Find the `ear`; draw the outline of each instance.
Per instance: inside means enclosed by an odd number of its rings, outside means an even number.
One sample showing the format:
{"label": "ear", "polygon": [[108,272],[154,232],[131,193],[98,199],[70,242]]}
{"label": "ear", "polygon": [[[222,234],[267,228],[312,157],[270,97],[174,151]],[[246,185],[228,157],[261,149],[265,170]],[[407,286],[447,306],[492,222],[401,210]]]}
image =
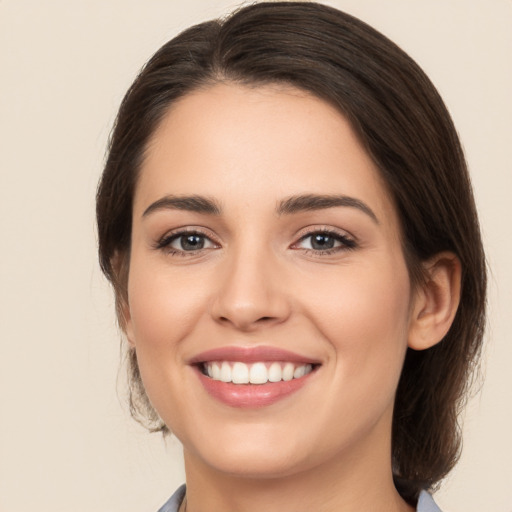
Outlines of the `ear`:
{"label": "ear", "polygon": [[111,260],[111,266],[115,277],[114,280],[116,311],[119,327],[125,335],[129,344],[132,348],[135,346],[133,332],[133,328],[128,296],[129,261],[129,254],[116,251]]}
{"label": "ear", "polygon": [[447,333],[451,326],[457,311],[460,299],[461,279],[461,263],[457,256],[450,252],[443,252],[438,254],[424,263],[424,271],[425,279],[418,287],[415,293],[412,316],[410,321],[408,346],[415,350],[425,350],[440,342]]}
{"label": "ear", "polygon": [[121,305],[119,309],[121,317],[120,318],[121,329],[122,329],[131,348],[135,348],[135,340],[133,328],[133,324],[130,310],[128,300],[123,300]]}

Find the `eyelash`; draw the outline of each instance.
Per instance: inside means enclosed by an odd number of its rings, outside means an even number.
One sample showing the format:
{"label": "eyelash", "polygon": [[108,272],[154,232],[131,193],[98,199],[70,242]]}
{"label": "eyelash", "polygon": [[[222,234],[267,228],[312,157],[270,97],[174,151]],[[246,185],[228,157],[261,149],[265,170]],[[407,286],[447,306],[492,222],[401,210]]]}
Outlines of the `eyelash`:
{"label": "eyelash", "polygon": [[195,250],[187,251],[173,248],[171,245],[174,241],[186,236],[197,236],[209,241],[212,244],[217,247],[219,244],[212,239],[211,235],[209,235],[197,228],[191,229],[184,229],[166,234],[155,244],[155,249],[164,251],[171,256],[182,256],[184,257],[196,255],[210,248],[202,248]]}
{"label": "eyelash", "polygon": [[[357,248],[357,244],[355,240],[348,236],[332,230],[316,228],[302,235],[297,242],[291,245],[292,250],[302,250],[306,254],[317,256],[330,255],[343,251],[353,250]],[[192,229],[184,229],[166,234],[159,240],[155,243],[155,249],[164,251],[171,256],[182,256],[184,257],[197,255],[213,247],[203,248],[188,251],[179,249],[172,248],[171,244],[176,240],[187,235],[191,236],[195,235],[209,241],[214,247],[213,248],[218,248],[219,244],[209,235],[199,229],[196,228]],[[319,235],[332,238],[336,244],[337,241],[340,245],[330,248],[321,250],[310,248],[302,248],[297,246],[315,235]]]}
{"label": "eyelash", "polygon": [[[337,231],[326,229],[320,229],[316,228],[302,235],[298,241],[292,245],[292,249],[299,250],[303,250],[306,254],[316,256],[332,255],[333,254],[344,251],[348,251],[356,249],[358,245],[355,240],[346,234],[342,234]],[[332,238],[336,244],[338,241],[340,245],[327,249],[319,250],[297,247],[300,243],[316,235],[316,236],[320,235]]]}

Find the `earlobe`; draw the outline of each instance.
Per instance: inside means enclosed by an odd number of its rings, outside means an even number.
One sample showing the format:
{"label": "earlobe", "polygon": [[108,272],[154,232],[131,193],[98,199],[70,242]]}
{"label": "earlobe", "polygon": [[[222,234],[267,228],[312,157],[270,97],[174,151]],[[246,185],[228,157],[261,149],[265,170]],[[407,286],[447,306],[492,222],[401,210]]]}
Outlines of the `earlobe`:
{"label": "earlobe", "polygon": [[121,309],[122,330],[123,330],[129,345],[133,348],[135,347],[135,339],[133,331],[133,325],[129,305],[127,301],[123,301],[123,303],[120,309]]}
{"label": "earlobe", "polygon": [[450,252],[443,252],[438,254],[424,263],[424,270],[425,278],[416,291],[414,305],[409,328],[408,346],[415,350],[425,350],[440,342],[448,332],[456,315],[460,299],[461,279],[461,263],[457,256]]}
{"label": "earlobe", "polygon": [[116,310],[119,327],[125,335],[130,346],[135,347],[132,322],[127,290],[129,274],[129,252],[122,252],[116,251],[111,260],[111,265],[116,277],[114,286],[116,297]]}

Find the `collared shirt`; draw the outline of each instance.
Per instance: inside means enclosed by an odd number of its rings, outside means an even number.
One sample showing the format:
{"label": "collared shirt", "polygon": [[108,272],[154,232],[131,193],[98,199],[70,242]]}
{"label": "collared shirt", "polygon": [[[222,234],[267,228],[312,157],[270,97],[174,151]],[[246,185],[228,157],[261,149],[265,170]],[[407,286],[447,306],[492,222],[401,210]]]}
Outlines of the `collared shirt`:
{"label": "collared shirt", "polygon": [[[180,506],[185,495],[186,490],[186,486],[182,484],[167,502],[160,508],[158,512],[178,512]],[[427,491],[422,491],[418,502],[416,512],[442,512],[435,503],[431,495]]]}

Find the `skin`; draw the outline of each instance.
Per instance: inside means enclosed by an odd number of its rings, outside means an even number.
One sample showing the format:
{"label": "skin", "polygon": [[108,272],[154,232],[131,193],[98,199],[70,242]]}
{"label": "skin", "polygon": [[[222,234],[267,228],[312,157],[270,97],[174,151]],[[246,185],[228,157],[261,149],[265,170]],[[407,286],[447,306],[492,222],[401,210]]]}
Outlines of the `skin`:
{"label": "skin", "polygon": [[[191,93],[173,105],[152,138],[141,171],[134,202],[127,303],[125,308],[126,334],[137,355],[143,381],[150,400],[172,432],[183,442],[187,479],[187,512],[214,511],[412,511],[393,487],[390,456],[393,401],[407,346],[424,349],[440,340],[456,309],[457,262],[448,254],[430,263],[434,279],[418,291],[412,289],[403,254],[397,213],[376,168],[342,115],[322,100],[290,87],[278,86],[251,88],[223,83]],[[225,405],[206,393],[189,361],[200,352],[221,346],[274,346],[298,353],[321,363],[306,385],[290,396],[263,408],[238,408]],[[287,213],[276,213],[276,205],[294,195],[345,195],[364,203],[368,210],[349,205]],[[204,196],[215,201],[222,211],[218,214],[150,206],[168,196]],[[201,233],[204,249],[185,251],[179,237],[163,248],[162,239],[185,228]],[[332,252],[312,249],[310,233],[325,230],[351,241],[348,246],[339,238]]]}

